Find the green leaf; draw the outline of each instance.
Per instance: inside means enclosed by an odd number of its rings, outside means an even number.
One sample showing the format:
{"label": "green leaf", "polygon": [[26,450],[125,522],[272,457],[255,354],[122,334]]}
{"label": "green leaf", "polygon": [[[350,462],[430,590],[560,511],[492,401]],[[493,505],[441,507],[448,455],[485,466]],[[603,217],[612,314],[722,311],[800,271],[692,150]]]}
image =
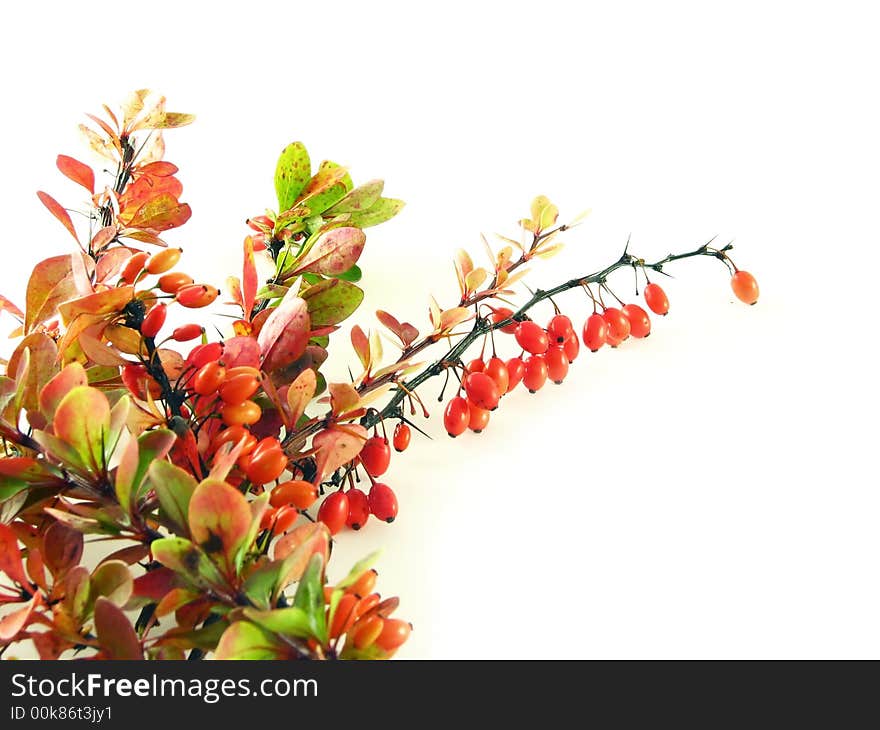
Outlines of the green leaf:
{"label": "green leaf", "polygon": [[358,286],[339,279],[329,279],[314,285],[301,292],[301,296],[307,303],[312,328],[338,324],[343,321],[353,313],[363,301],[364,293]]}
{"label": "green leaf", "polygon": [[150,544],[154,559],[161,563],[179,575],[191,585],[203,589],[224,584],[224,580],[214,565],[200,549],[187,539],[176,537],[159,539]]}
{"label": "green leaf", "polygon": [[283,657],[286,653],[284,646],[269,632],[248,621],[239,621],[230,625],[224,632],[216,648],[215,658],[219,660],[275,660]]}
{"label": "green leaf", "polygon": [[323,577],[324,557],[319,553],[314,553],[310,559],[307,568],[300,581],[293,603],[294,607],[301,609],[308,618],[310,628],[315,637],[322,643],[326,643],[327,639],[324,607],[323,588]]}
{"label": "green leaf", "polygon": [[384,181],[380,180],[372,180],[352,190],[343,198],[326,212],[327,217],[333,216],[345,213],[350,213],[367,210],[373,206],[379,199],[384,188]]}
{"label": "green leaf", "polygon": [[284,568],[284,561],[280,560],[268,561],[251,571],[244,583],[242,588],[246,596],[259,608],[267,610],[271,608],[276,587],[280,581],[282,572]]}
{"label": "green leaf", "polygon": [[90,606],[95,601],[90,602],[91,585],[88,570],[81,566],[73,568],[63,579],[64,595],[62,602],[65,612],[75,619],[84,619]]}
{"label": "green leaf", "polygon": [[143,433],[138,439],[132,439],[127,445],[117,470],[115,485],[117,497],[124,510],[130,511],[132,496],[139,497],[148,468],[154,461],[163,459],[170,450],[176,439],[176,435],[168,429],[159,429]]}
{"label": "green leaf", "polygon": [[323,161],[315,175],[309,182],[301,194],[301,198],[297,203],[297,208],[303,207],[307,211],[310,218],[318,215],[341,200],[353,186],[350,176],[340,165],[331,161]]}
{"label": "green leaf", "polygon": [[103,471],[106,465],[105,456],[105,445],[109,441],[110,421],[110,405],[108,399],[100,390],[87,386],[79,386],[72,389],[61,401],[56,411],[53,424],[56,436],[75,450],[82,462],[96,473]]}
{"label": "green leaf", "polygon": [[133,588],[133,577],[127,564],[120,560],[111,560],[103,563],[96,568],[91,577],[91,595],[95,598],[102,596],[113,602],[117,606],[121,607],[125,605],[132,594]]}
{"label": "green leaf", "polygon": [[190,500],[198,485],[195,479],[186,471],[167,461],[159,460],[149,465],[149,481],[155,491],[159,501],[162,516],[168,525],[177,535],[189,535],[188,518]]}
{"label": "green leaf", "polygon": [[228,569],[233,566],[238,552],[246,542],[250,532],[252,517],[247,499],[236,489],[224,481],[208,478],[201,482],[191,496],[188,512],[188,522],[193,541],[207,553],[222,556]]}
{"label": "green leaf", "polygon": [[98,597],[95,606],[95,628],[100,646],[110,659],[124,660],[143,659],[143,654],[139,641],[133,627],[122,610],[111,601],[103,597]]}
{"label": "green leaf", "polygon": [[356,264],[349,269],[335,276],[339,279],[351,282],[357,282],[361,280],[362,276],[362,271]]}
{"label": "green leaf", "polygon": [[311,162],[305,146],[300,142],[295,142],[284,148],[277,162],[274,181],[279,207],[279,212],[284,212],[292,207],[311,177]]}
{"label": "green leaf", "polygon": [[249,608],[245,608],[243,612],[246,618],[268,631],[285,636],[303,639],[314,638],[320,640],[313,632],[312,624],[307,613],[299,607],[287,607],[270,611],[261,611]]}
{"label": "green leaf", "polygon": [[405,204],[402,200],[386,198],[380,198],[368,210],[356,212],[351,213],[347,224],[361,228],[365,228],[377,225],[387,221],[394,217],[401,211]]}

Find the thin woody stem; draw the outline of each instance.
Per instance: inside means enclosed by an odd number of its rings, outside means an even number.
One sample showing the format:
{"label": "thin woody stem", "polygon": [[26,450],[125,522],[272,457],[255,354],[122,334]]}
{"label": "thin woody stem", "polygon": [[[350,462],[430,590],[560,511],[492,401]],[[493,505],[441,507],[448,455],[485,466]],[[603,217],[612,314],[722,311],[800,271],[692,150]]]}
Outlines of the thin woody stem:
{"label": "thin woody stem", "polygon": [[[478,318],[471,330],[443,355],[410,380],[398,383],[393,373],[362,384],[357,389],[360,394],[364,395],[388,383],[395,383],[399,386],[383,409],[369,411],[359,422],[366,428],[370,428],[386,418],[398,416],[402,411],[402,403],[407,396],[430,379],[444,373],[451,363],[458,362],[469,347],[480,338],[493,331],[525,318],[526,313],[538,303],[569,290],[593,284],[604,284],[608,276],[618,269],[639,265],[662,274],[664,266],[672,262],[699,256],[708,256],[726,262],[730,244],[720,249],[713,248],[707,243],[692,251],[678,254],[671,254],[653,263],[646,263],[626,252],[615,262],[599,271],[566,281],[550,289],[536,291],[531,298],[507,319],[494,322],[489,319]],[[285,448],[294,452],[303,445],[308,437],[325,428],[333,422],[332,414],[326,414],[287,436],[284,441]],[[436,336],[428,336],[405,350],[400,360],[408,359],[437,342]],[[481,292],[474,295],[473,300],[480,300]],[[518,265],[523,262],[524,258],[514,263]]]}

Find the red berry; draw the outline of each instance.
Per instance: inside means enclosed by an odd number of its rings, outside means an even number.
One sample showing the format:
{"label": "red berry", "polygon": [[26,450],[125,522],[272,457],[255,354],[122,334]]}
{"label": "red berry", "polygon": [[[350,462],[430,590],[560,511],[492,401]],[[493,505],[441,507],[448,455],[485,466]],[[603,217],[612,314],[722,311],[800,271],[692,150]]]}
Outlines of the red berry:
{"label": "red berry", "polygon": [[186,359],[186,364],[197,370],[209,362],[215,361],[219,360],[223,353],[223,344],[219,342],[215,342],[195,346]]}
{"label": "red berry", "polygon": [[[500,307],[495,309],[494,309],[490,318],[493,324],[497,324],[510,318],[515,313],[511,309],[504,307]],[[506,334],[515,334],[519,322],[514,321],[509,324],[501,328],[500,331]]]}
{"label": "red berry", "polygon": [[607,342],[608,326],[604,317],[597,313],[593,313],[587,320],[583,329],[583,338],[584,344],[592,353],[597,351]]}
{"label": "red berry", "polygon": [[456,396],[449,401],[444,412],[444,425],[448,434],[453,438],[461,434],[467,429],[470,415],[468,403],[467,399],[460,396]]}
{"label": "red berry", "polygon": [[287,467],[288,459],[286,455],[279,447],[266,449],[259,451],[255,449],[249,460],[245,473],[249,480],[255,484],[264,484],[279,478]]}
{"label": "red berry", "polygon": [[411,440],[411,431],[408,425],[401,421],[396,425],[393,437],[393,444],[396,451],[401,452],[405,451],[409,445]]}
{"label": "red berry", "polygon": [[146,338],[155,338],[158,333],[164,325],[167,313],[167,305],[164,303],[159,303],[150,310],[144,318],[141,327],[141,334]]}
{"label": "red berry", "polygon": [[241,373],[230,377],[226,377],[225,381],[219,386],[219,394],[224,403],[235,405],[243,402],[253,396],[259,388],[261,383],[260,379],[252,374],[246,373]]}
{"label": "red berry", "polygon": [[731,286],[737,298],[741,301],[747,304],[752,305],[756,303],[759,297],[759,290],[758,285],[754,276],[747,271],[738,270],[733,276],[731,280]]}
{"label": "red berry", "polygon": [[548,376],[548,365],[543,355],[533,355],[524,361],[523,383],[528,390],[533,393],[542,388],[546,381]]}
{"label": "red berry", "polygon": [[568,374],[569,368],[569,362],[562,347],[556,346],[552,346],[548,351],[544,357],[546,361],[548,377],[556,384],[560,384]]}
{"label": "red berry", "polygon": [[511,391],[522,381],[524,373],[524,362],[518,357],[513,357],[507,361],[506,365],[508,372],[508,385],[507,392]]}
{"label": "red berry", "polygon": [[669,302],[665,291],[659,285],[652,283],[648,283],[644,290],[644,295],[645,301],[648,307],[653,313],[664,316],[669,312]]}
{"label": "red berry", "polygon": [[561,314],[557,314],[552,318],[547,327],[547,332],[551,343],[563,344],[573,330],[572,323],[568,316]]}
{"label": "red berry", "polygon": [[495,383],[498,389],[499,394],[503,395],[508,391],[509,381],[509,375],[507,367],[504,361],[497,357],[493,357],[487,363],[484,371]]}
{"label": "red berry", "polygon": [[273,515],[271,525],[273,534],[281,534],[289,530],[299,518],[299,514],[295,507],[287,505],[273,511]]}
{"label": "red berry", "polygon": [[226,369],[216,361],[211,361],[202,366],[196,373],[192,381],[192,388],[197,395],[204,396],[209,396],[215,394],[217,390],[224,381],[226,377]]}
{"label": "red berry", "polygon": [[630,322],[623,312],[617,308],[611,307],[606,309],[602,315],[608,326],[606,338],[609,345],[615,347],[623,341],[627,339],[630,333]]}
{"label": "red berry", "polygon": [[349,503],[348,496],[340,490],[330,494],[325,498],[320,507],[317,516],[317,520],[325,524],[331,534],[336,534],[345,526],[349,512]]}
{"label": "red berry", "polygon": [[387,439],[378,435],[367,439],[360,453],[359,457],[362,464],[367,473],[374,477],[378,477],[386,472],[390,464],[391,452]]}
{"label": "red berry", "polygon": [[193,284],[184,287],[177,291],[175,298],[178,303],[187,308],[201,308],[209,305],[219,296],[219,290],[215,287],[199,284]]}
{"label": "red berry", "polygon": [[178,342],[186,342],[200,337],[204,331],[200,325],[196,324],[188,324],[177,328],[172,332],[171,339]]}
{"label": "red berry", "polygon": [[500,396],[499,388],[491,377],[485,373],[479,372],[468,375],[465,385],[465,389],[469,400],[481,408],[488,410],[493,410],[497,407]]}
{"label": "red berry", "polygon": [[365,525],[370,515],[370,509],[368,497],[364,492],[356,488],[352,488],[346,493],[348,498],[349,506],[349,510],[346,521],[346,525],[352,529],[358,530]]}
{"label": "red berry", "polygon": [[398,505],[396,496],[391,488],[384,484],[380,483],[375,483],[371,488],[368,496],[370,512],[379,519],[389,523],[393,521],[397,515],[398,511]]}
{"label": "red berry", "polygon": [[579,353],[580,347],[580,341],[576,334],[573,330],[566,340],[563,346],[564,351],[570,363],[574,362]]}
{"label": "red berry", "polygon": [[549,338],[544,329],[532,321],[525,321],[518,324],[515,334],[516,341],[523,349],[532,354],[542,354],[547,351],[549,344]]}
{"label": "red berry", "polygon": [[466,369],[468,373],[480,372],[484,372],[485,365],[484,361],[480,358],[476,358],[467,363]]}
{"label": "red berry", "polygon": [[630,333],[635,338],[642,338],[650,335],[651,327],[651,322],[649,317],[643,308],[636,304],[628,304],[623,307],[622,311],[624,315],[630,323]]}
{"label": "red berry", "polygon": [[490,415],[490,411],[479,407],[469,401],[469,417],[468,428],[474,432],[479,433],[483,431],[489,423]]}

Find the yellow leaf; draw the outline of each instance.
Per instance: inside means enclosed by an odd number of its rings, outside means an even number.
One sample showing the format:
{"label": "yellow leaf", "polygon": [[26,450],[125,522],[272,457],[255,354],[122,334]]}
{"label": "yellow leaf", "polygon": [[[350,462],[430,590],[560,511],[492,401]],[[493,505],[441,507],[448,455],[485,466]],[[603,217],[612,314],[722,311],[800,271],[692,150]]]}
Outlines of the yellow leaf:
{"label": "yellow leaf", "polygon": [[477,291],[480,286],[484,283],[488,275],[486,270],[482,268],[476,268],[467,275],[465,280],[466,290],[468,293]]}
{"label": "yellow leaf", "polygon": [[560,243],[546,247],[543,247],[533,253],[535,255],[543,259],[548,259],[554,256],[562,249],[564,244]]}

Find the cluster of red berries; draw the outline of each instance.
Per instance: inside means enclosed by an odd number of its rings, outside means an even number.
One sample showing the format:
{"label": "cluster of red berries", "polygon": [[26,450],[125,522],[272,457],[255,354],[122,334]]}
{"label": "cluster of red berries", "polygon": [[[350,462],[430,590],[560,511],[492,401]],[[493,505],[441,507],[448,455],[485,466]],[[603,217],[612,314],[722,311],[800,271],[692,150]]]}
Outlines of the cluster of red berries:
{"label": "cluster of red berries", "polygon": [[[461,382],[460,393],[448,402],[444,412],[444,426],[449,436],[456,437],[469,429],[479,434],[488,425],[491,411],[496,409],[501,398],[521,383],[531,393],[538,392],[549,379],[556,384],[562,383],[580,350],[580,341],[569,317],[557,312],[545,328],[531,320],[512,321],[498,328],[500,332],[513,335],[523,353],[506,361],[494,355],[487,361],[479,357],[466,364]],[[647,311],[638,304],[631,303],[616,307],[604,307],[602,312],[595,312],[587,318],[582,330],[582,338],[585,348],[595,352],[605,345],[615,348],[628,338],[645,338],[651,334],[651,320]],[[737,298],[748,304],[754,304],[758,298],[758,286],[753,276],[746,271],[736,271],[730,283]],[[646,306],[653,314],[664,316],[669,312],[669,301],[663,289],[655,283],[647,283],[643,293]],[[496,325],[511,319],[514,311],[505,307],[493,308],[490,319]]]}
{"label": "cluster of red berries", "polygon": [[[341,489],[328,495],[321,504],[316,518],[326,525],[332,534],[336,534],[345,526],[357,531],[364,526],[371,515],[382,521],[392,523],[398,514],[398,503],[396,495],[392,488],[376,479],[386,473],[390,465],[391,449],[387,436],[374,433],[364,444],[357,458],[358,462],[370,479],[371,485],[367,493],[355,486],[351,486],[346,490]],[[405,451],[411,439],[411,431],[408,425],[402,421],[396,426],[393,438],[394,448],[399,452]]]}
{"label": "cluster of red berries", "polygon": [[380,649],[389,656],[405,643],[412,630],[412,625],[408,622],[390,617],[399,602],[395,598],[382,600],[380,594],[373,592],[377,577],[376,570],[370,569],[361,574],[354,583],[347,587],[333,610],[330,598],[334,591],[331,586],[324,589],[330,640],[339,640],[341,636],[346,636],[346,646],[343,650],[363,652],[374,646]]}

